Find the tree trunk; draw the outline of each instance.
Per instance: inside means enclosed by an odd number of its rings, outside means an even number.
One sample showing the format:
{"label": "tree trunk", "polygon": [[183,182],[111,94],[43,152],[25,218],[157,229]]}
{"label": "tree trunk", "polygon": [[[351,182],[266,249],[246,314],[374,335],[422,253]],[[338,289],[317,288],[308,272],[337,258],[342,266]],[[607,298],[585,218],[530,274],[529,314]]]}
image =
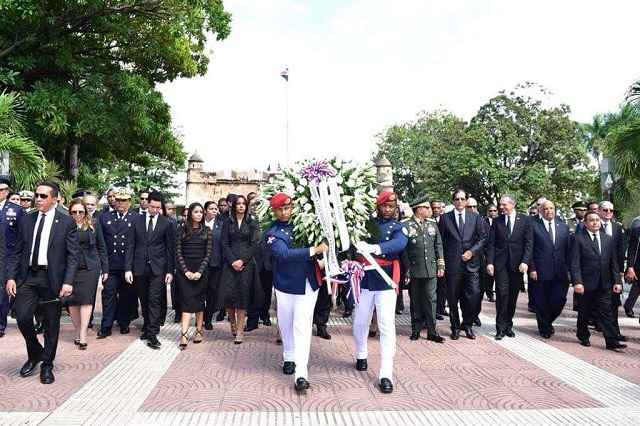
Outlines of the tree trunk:
{"label": "tree trunk", "polygon": [[77,182],[78,174],[78,154],[79,148],[78,144],[74,144],[69,146],[67,150],[66,155],[67,170],[71,176],[72,176],[73,180]]}

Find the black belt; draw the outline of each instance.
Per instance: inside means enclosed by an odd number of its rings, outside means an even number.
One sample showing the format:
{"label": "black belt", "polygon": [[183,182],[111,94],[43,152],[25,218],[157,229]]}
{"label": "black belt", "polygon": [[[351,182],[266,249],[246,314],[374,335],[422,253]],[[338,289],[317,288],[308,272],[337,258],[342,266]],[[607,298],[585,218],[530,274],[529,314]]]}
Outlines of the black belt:
{"label": "black belt", "polygon": [[47,265],[39,265],[35,266],[30,266],[30,269],[35,272],[41,271],[45,271],[48,269]]}

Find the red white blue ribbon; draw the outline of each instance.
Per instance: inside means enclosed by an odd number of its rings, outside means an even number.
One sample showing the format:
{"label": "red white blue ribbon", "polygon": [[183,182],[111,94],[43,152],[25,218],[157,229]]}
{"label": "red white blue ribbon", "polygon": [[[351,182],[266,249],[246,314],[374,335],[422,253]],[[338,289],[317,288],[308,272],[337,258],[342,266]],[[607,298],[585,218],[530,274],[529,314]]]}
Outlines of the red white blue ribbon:
{"label": "red white blue ribbon", "polygon": [[343,260],[341,264],[341,273],[346,276],[350,284],[350,289],[347,295],[348,298],[350,294],[353,294],[355,303],[359,305],[359,297],[361,293],[361,289],[360,284],[365,274],[365,265],[361,262],[350,260]]}

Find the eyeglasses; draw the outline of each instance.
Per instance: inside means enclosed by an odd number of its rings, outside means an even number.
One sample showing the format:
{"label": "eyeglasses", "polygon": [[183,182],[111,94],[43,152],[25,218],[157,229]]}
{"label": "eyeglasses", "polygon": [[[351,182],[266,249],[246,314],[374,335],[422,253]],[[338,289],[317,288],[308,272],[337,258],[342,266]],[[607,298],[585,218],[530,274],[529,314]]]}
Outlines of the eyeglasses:
{"label": "eyeglasses", "polygon": [[463,201],[466,199],[464,198],[454,198],[453,201]]}
{"label": "eyeglasses", "polygon": [[487,211],[490,213],[497,212],[497,209],[491,209]]}
{"label": "eyeglasses", "polygon": [[139,197],[139,200],[144,201],[144,200],[148,200],[148,197]]}
{"label": "eyeglasses", "polygon": [[600,209],[604,212],[612,212],[615,210],[611,209]]}
{"label": "eyeglasses", "polygon": [[47,199],[49,196],[49,194],[38,193],[34,193],[34,198],[36,198]]}
{"label": "eyeglasses", "polygon": [[85,212],[83,211],[76,210],[72,210],[70,213],[73,215],[85,215]]}

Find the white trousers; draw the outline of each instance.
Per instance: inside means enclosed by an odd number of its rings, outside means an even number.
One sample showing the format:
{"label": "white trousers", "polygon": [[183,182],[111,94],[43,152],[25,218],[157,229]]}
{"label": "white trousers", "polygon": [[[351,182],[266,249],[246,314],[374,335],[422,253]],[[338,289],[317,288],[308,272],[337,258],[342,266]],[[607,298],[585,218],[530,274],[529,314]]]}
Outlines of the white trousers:
{"label": "white trousers", "polygon": [[369,330],[369,326],[371,322],[374,308],[375,307],[377,315],[377,323],[380,336],[380,347],[381,361],[379,375],[379,379],[386,378],[393,382],[393,360],[396,350],[395,308],[397,295],[394,290],[376,291],[371,291],[363,288],[359,300],[359,304],[355,305],[355,314],[353,326],[353,333],[356,344],[356,359],[366,359],[368,356],[367,341]]}
{"label": "white trousers", "polygon": [[282,292],[276,289],[277,307],[277,315],[283,346],[283,355],[284,361],[294,361],[296,365],[294,381],[302,377],[308,380],[308,370],[307,366],[310,352],[310,347],[312,332],[312,323],[315,304],[318,296],[318,292],[313,290],[308,281],[306,281],[305,290],[305,295],[290,294]]}

